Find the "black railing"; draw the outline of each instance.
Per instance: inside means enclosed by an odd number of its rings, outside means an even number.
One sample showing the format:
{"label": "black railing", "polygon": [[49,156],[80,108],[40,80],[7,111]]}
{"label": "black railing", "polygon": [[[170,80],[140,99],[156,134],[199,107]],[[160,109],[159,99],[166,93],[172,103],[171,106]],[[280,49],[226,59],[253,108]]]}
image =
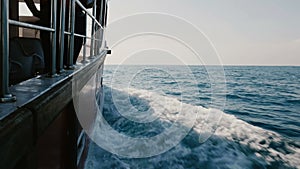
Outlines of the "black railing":
{"label": "black railing", "polygon": [[1,68],[1,87],[0,96],[1,102],[9,102],[16,101],[16,97],[11,94],[9,88],[9,40],[9,25],[8,21],[9,11],[8,12],[9,6],[9,1],[7,0],[1,0],[1,28],[0,32],[1,38],[1,45],[0,49],[1,53],[1,62],[0,60]]}
{"label": "black railing", "polygon": [[[69,16],[68,31],[65,31],[65,26],[66,4],[66,0],[61,0],[60,3],[61,8],[60,11],[60,27],[58,31],[57,24],[57,0],[51,0],[51,12],[50,27],[41,26],[18,21],[9,19],[8,14],[9,4],[9,0],[1,0],[1,58],[0,62],[1,70],[0,76],[1,80],[0,93],[0,102],[11,102],[16,100],[16,97],[11,94],[9,88],[9,25],[12,25],[45,31],[50,32],[51,34],[51,56],[49,73],[50,77],[55,76],[57,72],[63,72],[64,64],[68,70],[74,68],[73,62],[74,52],[74,40],[75,36],[80,37],[86,39],[91,39],[90,58],[94,58],[97,53],[94,50],[95,42],[102,42],[104,39],[95,37],[95,28],[96,26],[103,30],[103,25],[97,20],[96,15],[96,0],[94,2],[92,14],[85,8],[79,0],[70,0],[69,7]],[[76,4],[84,11],[86,16],[89,16],[92,20],[92,25],[91,36],[84,35],[75,33],[75,12]],[[64,40],[65,35],[68,35],[68,54],[67,59],[65,64],[64,62],[65,38]],[[105,8],[102,4],[107,4],[106,0],[103,0],[103,3],[101,3],[101,9],[99,19],[104,19],[103,12]],[[56,65],[56,58],[57,52],[56,47],[58,42],[59,42],[59,61],[59,65]],[[86,43],[84,43],[83,54],[83,62],[87,62],[86,55]],[[96,47],[99,48],[100,43],[96,43]],[[59,41],[57,38],[57,34],[59,30]]]}

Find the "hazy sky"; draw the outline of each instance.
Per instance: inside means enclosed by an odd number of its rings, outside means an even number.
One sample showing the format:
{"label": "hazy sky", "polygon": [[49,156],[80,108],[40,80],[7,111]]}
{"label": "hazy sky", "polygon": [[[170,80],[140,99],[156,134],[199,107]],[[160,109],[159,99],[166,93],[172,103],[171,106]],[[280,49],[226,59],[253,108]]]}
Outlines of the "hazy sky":
{"label": "hazy sky", "polygon": [[[217,49],[223,64],[237,65],[300,65],[300,0],[109,0],[109,23],[119,18],[137,13],[150,12],[160,12],[178,16],[190,22],[200,29],[211,41]],[[140,54],[140,59],[129,59],[130,64],[134,64],[135,60],[138,64],[159,62],[159,57],[153,57],[151,61],[146,59],[152,57],[143,50]],[[116,48],[112,55],[107,58],[107,64],[118,64],[125,58]],[[134,41],[125,41],[122,46],[133,46],[143,42]],[[139,51],[134,56],[139,58]],[[164,61],[168,62],[168,57],[165,57]],[[186,56],[180,55],[179,60]],[[168,51],[163,51],[164,54],[167,55]],[[188,64],[192,64],[192,61],[187,61]],[[156,49],[154,53],[160,53]],[[125,25],[119,29],[124,29]],[[170,60],[171,65],[174,62]]]}

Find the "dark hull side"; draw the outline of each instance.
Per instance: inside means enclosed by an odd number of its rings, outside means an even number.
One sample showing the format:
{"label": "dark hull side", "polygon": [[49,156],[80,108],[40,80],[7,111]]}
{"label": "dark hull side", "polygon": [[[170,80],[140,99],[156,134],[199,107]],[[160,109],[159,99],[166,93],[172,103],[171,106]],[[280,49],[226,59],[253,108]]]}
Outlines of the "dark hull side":
{"label": "dark hull side", "polygon": [[[96,73],[101,79],[103,66],[107,51],[103,51],[100,56],[90,61],[88,64],[79,66],[74,70],[68,70],[59,76],[54,78],[42,77],[31,79],[11,87],[11,91],[20,99],[15,103],[0,104],[0,169],[35,168],[51,169],[54,168],[64,168],[68,169],[79,168],[83,168],[84,160],[87,153],[89,142],[88,138],[82,131],[80,126],[74,109],[72,97],[72,86],[75,82],[78,88],[83,88]],[[87,118],[95,119],[95,116],[91,115]]]}

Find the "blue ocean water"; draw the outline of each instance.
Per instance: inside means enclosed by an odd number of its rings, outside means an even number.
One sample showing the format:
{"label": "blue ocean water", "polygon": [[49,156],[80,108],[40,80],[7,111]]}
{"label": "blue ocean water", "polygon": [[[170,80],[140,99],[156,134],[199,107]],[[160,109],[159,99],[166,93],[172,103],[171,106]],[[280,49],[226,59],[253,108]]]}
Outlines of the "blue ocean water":
{"label": "blue ocean water", "polygon": [[[129,104],[141,112],[151,109],[156,110],[161,106],[156,106],[154,96],[160,99],[163,105],[171,110],[176,105],[183,104],[190,109],[199,109],[200,114],[198,118],[211,108],[220,109],[224,114],[215,118],[214,123],[208,120],[204,123],[213,124],[213,135],[203,142],[199,142],[199,138],[203,133],[201,120],[197,120],[193,127],[182,141],[171,149],[161,154],[145,158],[133,158],[123,157],[109,152],[101,148],[94,143],[90,147],[86,168],[256,168],[300,168],[300,67],[260,66],[227,66],[223,67],[183,66],[106,66],[104,73],[104,102],[103,117],[113,129],[131,137],[152,137],[164,132],[166,128],[170,127],[174,121],[173,116],[169,116],[165,113],[159,114],[157,120],[149,123],[140,123],[122,116],[123,114],[113,98],[113,94],[117,93],[125,99],[128,94]],[[131,88],[128,92],[125,88]]]}

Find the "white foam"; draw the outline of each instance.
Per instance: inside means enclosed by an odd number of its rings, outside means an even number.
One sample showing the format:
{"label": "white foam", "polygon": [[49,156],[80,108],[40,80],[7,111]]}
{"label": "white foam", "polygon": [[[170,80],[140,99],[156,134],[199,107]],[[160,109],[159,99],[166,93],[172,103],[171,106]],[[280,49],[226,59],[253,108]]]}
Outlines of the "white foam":
{"label": "white foam", "polygon": [[[198,152],[197,157],[203,159],[212,158],[210,157],[221,152],[210,152],[211,146],[216,146],[218,151],[223,151],[224,156],[211,160],[217,165],[219,163],[223,165],[227,165],[232,167],[237,166],[243,167],[251,165],[249,158],[256,158],[265,162],[268,164],[279,161],[289,166],[296,167],[296,168],[300,166],[300,149],[294,146],[285,138],[274,132],[263,129],[249,124],[243,121],[238,119],[233,115],[229,115],[215,109],[208,109],[201,107],[183,103],[175,98],[159,95],[155,93],[144,90],[135,89],[121,90],[119,89],[120,92],[125,92],[136,97],[147,100],[150,107],[154,110],[156,115],[159,114],[159,119],[165,121],[178,121],[178,111],[184,115],[180,117],[184,117],[188,118],[198,112],[196,122],[194,125],[193,130],[199,134],[199,136],[204,135],[210,136],[209,132],[214,131],[213,137],[219,137],[223,141],[219,141],[215,144],[209,139],[205,142],[200,146],[195,148],[194,151]],[[233,146],[228,144],[234,144],[235,142],[251,149],[255,157],[251,157],[239,150],[236,146],[232,149],[228,150],[228,148]],[[172,150],[176,155],[176,151],[181,155],[191,153],[191,151],[186,149],[187,148],[181,145]],[[190,126],[190,124],[186,124],[184,119],[179,121],[184,123],[181,125]],[[274,144],[279,144],[282,146],[274,146]],[[160,107],[163,103],[164,108]],[[166,157],[170,159],[175,157]],[[220,113],[222,117],[220,121]],[[155,158],[151,160],[159,160]],[[289,153],[284,152],[285,150]]]}

